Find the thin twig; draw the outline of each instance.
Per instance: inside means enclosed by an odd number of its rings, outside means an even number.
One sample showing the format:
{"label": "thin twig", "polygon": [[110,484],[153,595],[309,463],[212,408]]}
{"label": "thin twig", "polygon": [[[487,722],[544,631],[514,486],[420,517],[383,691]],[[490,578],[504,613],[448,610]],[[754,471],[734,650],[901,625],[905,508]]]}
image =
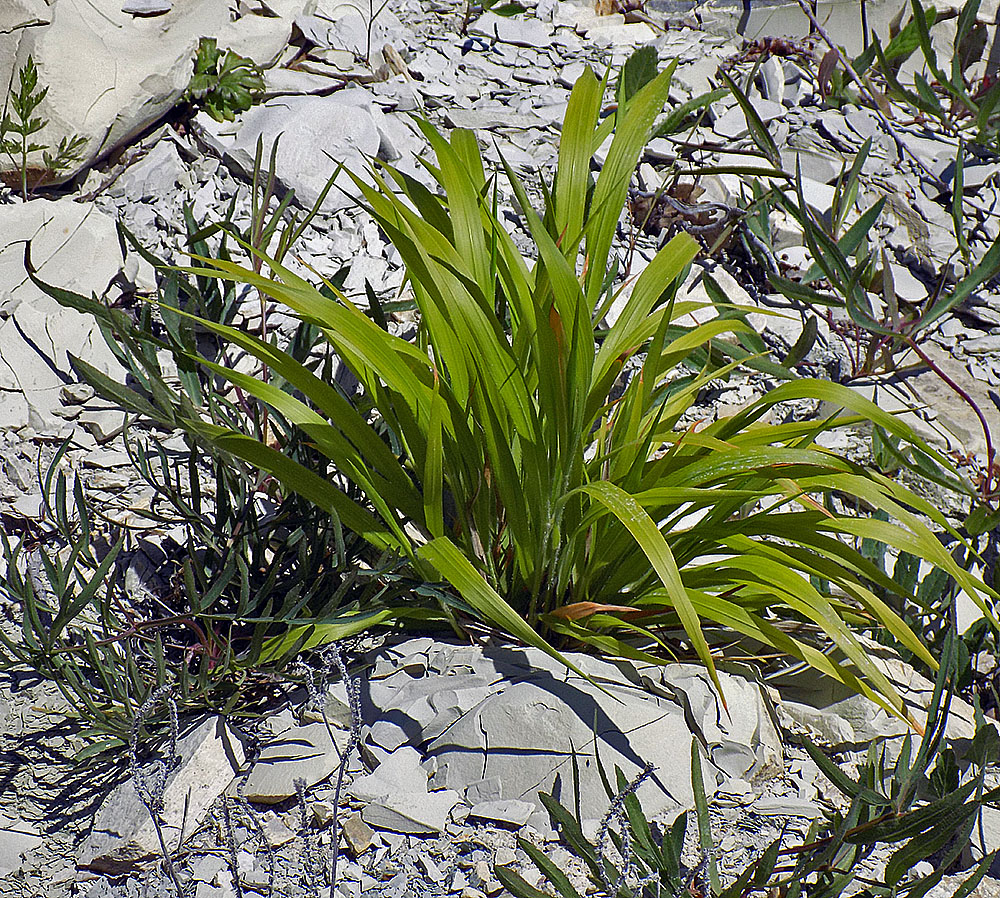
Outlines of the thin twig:
{"label": "thin twig", "polygon": [[[134,787],[140,799],[150,816],[161,848],[164,864],[179,898],[184,898],[185,892],[167,846],[160,817],[164,809],[164,799],[167,782],[171,773],[182,762],[176,750],[178,738],[178,722],[176,702],[171,694],[173,689],[172,685],[164,685],[152,692],[137,711],[132,726],[130,742],[130,771]],[[168,705],[170,726],[166,759],[157,759],[149,773],[140,769],[138,758],[138,745],[141,731],[146,719],[156,705],[165,699]]]}
{"label": "thin twig", "polygon": [[[858,73],[809,8],[805,0],[797,0],[798,4],[809,19],[813,27],[847,71],[855,80],[872,105],[875,113],[896,144],[900,155],[908,155],[940,191],[947,192],[951,190],[950,186],[940,179],[904,141],[883,111],[876,97],[875,91],[867,77]],[[1000,214],[985,208],[971,200],[963,197],[963,202],[968,203],[970,207],[983,214],[996,217]]]}
{"label": "thin twig", "polygon": [[319,712],[332,744],[336,746],[335,737],[326,712],[326,697],[334,664],[345,686],[351,720],[348,741],[340,756],[333,800],[334,813],[332,827],[332,854],[330,880],[330,898],[335,896],[339,850],[339,813],[342,789],[347,765],[352,754],[360,742],[361,715],[360,706],[360,681],[349,677],[342,650],[339,644],[333,643],[323,655],[321,687],[316,686],[314,674],[311,668],[303,667],[310,705]]}
{"label": "thin twig", "polygon": [[938,376],[969,405],[979,420],[984,433],[986,445],[986,472],[980,494],[985,502],[993,496],[992,483],[994,468],[995,450],[992,442],[991,433],[985,416],[971,395],[956,382],[925,353],[919,347],[914,339],[908,335],[903,335],[903,339],[908,345],[934,373]]}
{"label": "thin twig", "polygon": [[866,97],[873,105],[875,113],[887,131],[894,140],[901,155],[908,155],[937,187],[943,191],[948,191],[948,187],[905,143],[883,111],[876,97],[874,89],[867,78],[859,74],[841,51],[821,24],[805,0],[797,0],[798,4],[810,21],[813,29],[817,32],[849,74],[853,77]]}
{"label": "thin twig", "polygon": [[294,780],[300,815],[301,831],[303,842],[302,858],[303,862],[303,873],[306,886],[313,895],[318,897],[319,893],[318,889],[316,871],[316,863],[311,836],[309,832],[310,828],[308,805],[306,795],[306,782],[303,778],[299,777]]}
{"label": "thin twig", "polygon": [[[633,891],[638,894],[645,886],[659,878],[659,871],[650,871],[644,876],[640,876],[636,869],[634,850],[631,845],[632,838],[625,803],[629,796],[634,795],[645,781],[654,774],[655,768],[651,763],[647,763],[640,773],[617,794],[612,801],[600,824],[597,841],[597,848],[601,877],[607,898],[615,898],[623,889],[628,887],[630,878],[636,877],[638,881]],[[622,840],[620,852],[622,867],[616,883],[612,884],[608,870],[609,864],[605,861],[613,823],[617,823],[621,831]]]}

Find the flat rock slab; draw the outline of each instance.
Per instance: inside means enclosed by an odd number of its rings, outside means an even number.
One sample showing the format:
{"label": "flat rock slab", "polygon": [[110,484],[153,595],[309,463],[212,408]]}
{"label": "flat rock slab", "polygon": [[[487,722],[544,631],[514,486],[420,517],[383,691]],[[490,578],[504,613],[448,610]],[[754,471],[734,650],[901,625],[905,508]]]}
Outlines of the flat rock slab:
{"label": "flat rock slab", "polygon": [[356,778],[347,789],[347,794],[361,801],[379,801],[390,795],[406,793],[428,793],[428,775],[421,765],[421,756],[417,750],[409,746],[404,746],[394,751],[385,757],[373,773]]}
{"label": "flat rock slab", "polygon": [[469,816],[474,819],[505,824],[510,826],[519,827],[525,824],[536,810],[534,803],[510,799],[499,799],[501,800],[479,802],[472,806]]}
{"label": "flat rock slab", "polygon": [[547,48],[551,44],[553,33],[551,26],[535,18],[513,17],[503,17],[487,11],[469,27],[470,33],[482,35],[503,43],[539,49]]}
{"label": "flat rock slab", "polygon": [[362,811],[362,818],[365,823],[377,829],[409,834],[432,834],[443,832],[451,811],[461,800],[461,795],[456,790],[441,790],[430,793],[403,793],[387,796],[381,800],[367,804]]}
{"label": "flat rock slab", "polygon": [[24,266],[25,242],[31,241],[31,261],[41,281],[86,296],[105,295],[112,281],[123,273],[129,279],[151,287],[154,280],[151,266],[144,262],[123,271],[114,220],[95,208],[66,198],[54,201],[35,200],[27,204],[0,206],[0,307],[6,314],[0,322],[0,428],[47,425],[53,410],[61,404],[61,391],[77,381],[68,360],[71,353],[104,372],[120,378],[125,374],[107,346],[93,318],[75,310],[63,307],[30,282]]}
{"label": "flat rock slab", "polygon": [[377,4],[370,6],[366,0],[320,0],[315,6],[315,15],[301,15],[296,18],[296,24],[305,36],[319,46],[345,50],[358,57],[367,58],[377,54],[386,43],[409,43],[411,39],[389,4]]}
{"label": "flat rock slab", "polygon": [[458,791],[447,789],[428,792],[428,774],[422,765],[421,753],[411,746],[402,746],[385,756],[373,773],[356,778],[347,789],[348,795],[365,803],[362,814],[365,823],[378,829],[410,834],[426,834],[442,832],[451,811],[462,799]]}
{"label": "flat rock slab", "polygon": [[[268,0],[266,14],[245,14],[233,19],[229,4],[199,0],[174,0],[170,3],[111,0],[50,0],[51,24],[44,28],[25,28],[5,34],[0,28],[0,82],[8,85],[16,67],[31,55],[37,67],[40,86],[48,86],[48,93],[38,112],[49,124],[41,136],[47,146],[57,146],[61,138],[79,135],[85,139],[82,162],[61,174],[68,177],[105,155],[163,116],[178,101],[191,79],[195,53],[201,36],[216,36],[220,49],[230,48],[264,66],[273,62],[287,43],[295,16],[313,11],[316,0]],[[32,164],[40,164],[40,152],[28,158]]]}
{"label": "flat rock slab", "polygon": [[347,744],[349,734],[345,731],[333,729],[335,744],[325,724],[321,722],[288,728],[264,747],[244,786],[244,796],[250,801],[268,804],[278,803],[296,794],[295,780],[302,778],[308,788],[326,779],[336,770]]}
{"label": "flat rock slab", "polygon": [[123,13],[139,16],[153,16],[165,14],[171,10],[172,6],[172,0],[128,0],[120,7]]}
{"label": "flat rock slab", "polygon": [[598,770],[597,757],[612,776],[617,765],[631,780],[649,760],[656,766],[656,773],[639,791],[648,815],[691,806],[690,762],[692,739],[708,749],[703,768],[706,788],[712,794],[727,777],[757,775],[781,763],[781,744],[758,685],[720,672],[731,712],[727,716],[702,667],[674,663],[666,667],[607,661],[580,654],[568,654],[605,692],[533,648],[458,646],[414,639],[390,649],[372,672],[366,699],[369,741],[383,748],[405,743],[418,747],[437,765],[430,786],[456,790],[470,788],[469,803],[524,802],[541,812],[538,791],[554,792],[565,801],[573,792],[574,753],[579,770],[583,816],[600,818],[608,803]]}
{"label": "flat rock slab", "polygon": [[130,198],[142,201],[152,200],[167,195],[175,191],[178,180],[182,177],[185,170],[174,144],[169,140],[159,140],[141,160],[127,169],[121,177],[121,184]]}
{"label": "flat rock slab", "polygon": [[546,124],[543,119],[531,113],[518,113],[507,111],[504,107],[491,108],[462,109],[457,107],[446,111],[445,116],[448,123],[454,127],[472,130],[484,130],[496,128],[514,130],[522,130],[541,127]]}
{"label": "flat rock slab", "polygon": [[18,822],[10,822],[0,828],[0,875],[16,872],[21,866],[24,854],[42,844],[44,839],[32,830],[28,825]]}
{"label": "flat rock slab", "polygon": [[[167,846],[176,846],[183,824],[185,833],[192,832],[216,798],[226,789],[244,760],[242,745],[227,728],[220,717],[210,717],[177,742],[177,751],[181,762],[168,777],[163,796],[163,810],[159,818]],[[92,829],[76,858],[79,867],[115,875],[127,872],[136,864],[159,854],[161,849],[153,822],[130,779],[116,788],[97,811]]]}
{"label": "flat rock slab", "polygon": [[[714,122],[713,129],[720,136],[729,139],[735,139],[746,135],[749,131],[749,126],[742,110],[739,106],[733,106],[720,115]],[[754,109],[765,124],[773,119],[780,118],[784,113],[784,107],[779,103],[768,100],[759,100],[754,103]]]}
{"label": "flat rock slab", "polygon": [[[847,687],[821,675],[810,668],[774,681],[782,696],[779,713],[786,723],[793,723],[807,730],[811,738],[828,747],[838,750],[859,749],[879,738],[887,738],[890,752],[910,730],[904,722],[864,697],[850,691]],[[924,726],[935,685],[907,664],[892,655],[885,647],[863,640],[871,658],[885,674],[918,724]],[[971,739],[975,732],[974,708],[957,696],[951,700],[946,730],[949,739]]]}
{"label": "flat rock slab", "polygon": [[277,139],[276,174],[285,189],[294,189],[297,201],[305,208],[311,208],[319,199],[328,182],[342,163],[346,170],[341,170],[322,204],[323,211],[329,213],[349,206],[356,189],[346,171],[367,178],[368,161],[371,157],[392,158],[399,150],[392,146],[384,115],[367,91],[359,88],[339,92],[326,97],[309,96],[276,98],[252,109],[244,116],[235,140],[225,157],[245,173],[252,173],[258,139],[263,142],[264,155],[267,159],[272,146]]}

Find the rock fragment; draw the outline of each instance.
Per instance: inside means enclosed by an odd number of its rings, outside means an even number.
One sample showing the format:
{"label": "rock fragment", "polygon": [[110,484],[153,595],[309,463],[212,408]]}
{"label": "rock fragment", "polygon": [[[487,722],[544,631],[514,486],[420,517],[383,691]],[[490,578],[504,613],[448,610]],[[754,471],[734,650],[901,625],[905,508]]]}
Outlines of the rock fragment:
{"label": "rock fragment", "polygon": [[[113,219],[91,206],[67,200],[37,200],[19,205],[0,206],[0,298],[8,314],[0,319],[0,429],[24,427],[33,420],[36,427],[59,426],[52,417],[54,410],[61,407],[64,389],[81,389],[68,357],[71,353],[105,373],[122,379],[124,372],[106,344],[93,317],[62,306],[35,286],[26,274],[24,264],[26,241],[30,241],[30,258],[40,280],[83,295],[105,295],[117,277],[128,277],[152,284],[152,268],[146,263],[124,274]],[[117,287],[110,294],[117,297]]]}
{"label": "rock fragment", "polygon": [[399,833],[432,834],[444,831],[450,812],[461,801],[458,791],[447,789],[423,794],[414,792],[388,795],[377,801],[371,802],[364,807],[362,815],[365,822],[376,829],[385,829]]}
{"label": "rock fragment", "polygon": [[[244,758],[242,745],[219,717],[209,717],[177,742],[177,752],[181,762],[168,776],[163,794],[162,828],[166,844],[175,846],[183,824],[188,834],[195,828],[207,809],[232,781]],[[90,834],[77,855],[77,865],[82,868],[117,875],[127,872],[137,863],[159,854],[161,849],[154,824],[132,781],[126,781],[116,788],[98,810]]]}
{"label": "rock fragment", "polygon": [[519,827],[525,825],[536,809],[534,803],[513,799],[499,799],[501,800],[480,802],[472,806],[469,816],[476,819]]}
{"label": "rock fragment", "polygon": [[172,0],[126,0],[121,9],[122,13],[138,16],[155,16],[164,14],[168,12],[172,9]]}
{"label": "rock fragment", "polygon": [[361,813],[356,813],[349,816],[344,820],[341,828],[354,856],[357,857],[365,852],[374,843],[375,832],[362,818]]}
{"label": "rock fragment", "polygon": [[349,735],[346,731],[334,730],[335,745],[324,723],[311,723],[303,726],[294,726],[286,729],[264,747],[246,780],[244,794],[248,801],[270,804],[278,803],[296,794],[295,780],[302,778],[308,788],[328,778],[338,767],[342,753],[346,748]]}
{"label": "rock fragment", "polygon": [[[227,159],[245,173],[252,173],[258,138],[262,140],[266,155],[277,140],[276,174],[286,189],[294,189],[298,203],[309,209],[318,201],[328,182],[341,164],[351,172],[363,176],[367,170],[367,158],[379,155],[383,138],[380,130],[383,114],[367,91],[357,88],[324,97],[305,96],[276,98],[247,112],[234,142],[226,153]],[[342,169],[323,201],[322,210],[328,214],[349,206],[355,186]]]}
{"label": "rock fragment", "polygon": [[35,828],[21,820],[10,820],[0,816],[0,875],[16,873],[21,867],[25,853],[42,845],[44,840],[37,832]]}

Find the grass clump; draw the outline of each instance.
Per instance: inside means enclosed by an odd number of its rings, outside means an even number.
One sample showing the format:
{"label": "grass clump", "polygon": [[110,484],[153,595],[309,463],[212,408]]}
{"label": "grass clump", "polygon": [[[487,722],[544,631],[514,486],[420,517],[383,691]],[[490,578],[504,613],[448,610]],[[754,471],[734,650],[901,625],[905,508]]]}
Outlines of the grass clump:
{"label": "grass clump", "polygon": [[[343,294],[338,277],[316,289],[282,262],[309,219],[279,225],[292,197],[268,213],[275,178],[254,178],[253,223],[241,232],[228,221],[199,231],[189,218],[192,267],[173,268],[152,257],[123,229],[121,239],[160,268],[159,317],[145,304],[132,314],[36,281],[60,302],[96,316],[131,380],[124,386],[77,360],[77,370],[102,394],[138,416],[187,434],[184,452],[164,446],[155,430],[132,454],[167,522],[184,526],[168,594],[136,594],[125,576],[132,533],[112,527],[96,541],[83,489],[53,472],[47,489],[63,552],[3,539],[10,579],[3,589],[26,609],[19,639],[0,636],[5,663],[29,665],[58,681],[109,748],[127,741],[136,706],[160,686],[175,682],[180,708],[213,707],[227,714],[269,694],[270,678],[300,652],[380,625],[464,628],[474,619],[562,659],[561,647],[581,647],[654,663],[696,656],[718,684],[716,665],[728,657],[777,652],[806,663],[904,718],[907,710],[856,634],[872,630],[933,671],[936,657],[901,616],[921,600],[913,577],[889,576],[869,547],[906,556],[910,572],[924,559],[978,603],[994,626],[994,591],[972,576],[930,528],[960,539],[937,509],[894,481],[817,446],[817,437],[837,425],[872,421],[898,453],[910,452],[938,470],[951,466],[897,419],[842,385],[802,378],[766,358],[762,339],[715,284],[709,304],[690,300],[678,291],[700,246],[683,232],[667,243],[640,273],[618,284],[616,233],[639,154],[660,129],[674,65],[660,72],[647,49],[628,62],[617,82],[615,113],[601,120],[608,83],[587,70],[571,92],[553,184],[541,183],[537,213],[527,186],[508,168],[488,174],[473,133],[455,129],[449,140],[422,122],[437,163],[424,162],[438,192],[384,163],[356,185],[362,202],[401,255],[419,319],[414,340],[398,337],[373,292],[362,309]],[[732,415],[689,425],[702,392],[745,365],[783,382]],[[501,176],[510,183],[531,248],[523,254],[504,224],[498,203]],[[823,401],[836,411],[821,421],[774,423],[770,417],[783,402]],[[266,324],[275,301],[296,312],[301,324],[283,349]],[[235,313],[247,288],[260,294],[260,335],[239,326]],[[361,385],[347,393],[333,374],[336,355]],[[257,358],[256,373],[234,360],[242,352]],[[598,174],[593,154],[611,138]],[[165,356],[177,363],[176,378],[164,371]]]}
{"label": "grass clump", "polygon": [[[932,669],[937,665],[927,650],[870,585],[897,595],[901,587],[873,566],[854,546],[866,537],[915,554],[946,570],[986,610],[993,593],[959,567],[915,512],[947,529],[941,513],[895,483],[818,447],[815,436],[844,420],[769,425],[768,412],[786,399],[824,400],[875,422],[901,441],[920,442],[902,423],[842,386],[815,380],[790,380],[736,414],[699,428],[679,425],[705,385],[732,372],[747,354],[725,341],[754,338],[743,310],[721,301],[712,320],[699,324],[689,316],[703,305],[679,298],[676,290],[699,247],[686,235],[677,235],[627,287],[616,289],[612,246],[635,164],[667,100],[673,65],[620,89],[616,114],[599,121],[606,82],[585,71],[571,93],[553,185],[541,185],[543,210],[535,212],[525,184],[504,167],[534,247],[524,257],[500,221],[497,173],[486,173],[473,133],[456,129],[447,140],[428,124],[421,125],[438,161],[426,164],[439,194],[386,164],[373,171],[371,183],[355,178],[363,202],[403,258],[421,320],[415,342],[391,334],[374,300],[366,314],[331,283],[318,290],[260,249],[247,248],[272,276],[223,258],[201,256],[191,275],[252,286],[291,309],[337,353],[362,385],[361,397],[351,397],[273,344],[208,319],[198,322],[225,341],[256,356],[286,387],[209,360],[204,365],[296,426],[336,475],[313,469],[248,433],[191,414],[183,423],[200,439],[267,472],[289,493],[300,493],[380,552],[401,557],[417,579],[449,583],[449,595],[424,614],[460,626],[461,611],[554,654],[557,639],[639,659],[667,660],[685,649],[701,659],[714,679],[718,651],[708,643],[723,633],[794,656],[903,715],[901,701],[852,633],[852,628],[884,628]],[[264,655],[324,643],[372,625],[370,616],[348,613],[309,623],[290,621],[287,634],[266,644]],[[846,494],[897,523],[838,513],[835,497]],[[385,604],[383,620],[406,620],[412,604]],[[612,136],[600,174],[591,175],[593,153]],[[838,645],[843,662],[821,651],[827,639]]]}
{"label": "grass clump", "polygon": [[[283,688],[280,676],[295,652],[260,657],[266,639],[284,632],[289,620],[307,620],[366,605],[379,591],[398,588],[391,562],[359,569],[361,540],[297,494],[276,495],[253,469],[192,439],[169,439],[195,407],[211,421],[269,440],[279,439],[289,456],[308,466],[323,462],[278,416],[265,417],[256,404],[225,393],[189,358],[193,352],[223,356],[226,348],[179,315],[154,315],[149,304],[121,308],[37,282],[63,304],[97,317],[110,348],[128,373],[124,384],[76,359],[77,372],[101,394],[145,423],[125,429],[124,442],[137,476],[150,490],[149,508],[123,519],[90,498],[81,479],[65,467],[65,445],[40,477],[47,507],[42,535],[28,530],[20,539],[0,530],[0,549],[6,572],[0,590],[22,612],[15,630],[0,630],[0,665],[24,665],[55,681],[86,726],[87,755],[123,747],[131,736],[138,708],[157,690],[170,685],[180,714],[205,709],[238,716],[259,713]],[[234,289],[211,279],[187,278],[147,252],[123,226],[120,241],[160,268],[162,294],[190,311],[223,322],[234,322],[241,303]],[[267,212],[274,181],[255,177],[256,218],[246,237],[290,248],[304,223],[294,219],[284,224]],[[305,325],[294,336],[289,352],[305,363],[312,344]],[[164,703],[153,703],[146,711],[147,727],[159,731],[167,725]],[[206,236],[188,215],[189,243],[196,252],[207,252]],[[171,535],[151,548],[147,531],[152,526]],[[152,550],[154,577],[143,575],[145,550]],[[216,252],[229,255],[224,238]]]}

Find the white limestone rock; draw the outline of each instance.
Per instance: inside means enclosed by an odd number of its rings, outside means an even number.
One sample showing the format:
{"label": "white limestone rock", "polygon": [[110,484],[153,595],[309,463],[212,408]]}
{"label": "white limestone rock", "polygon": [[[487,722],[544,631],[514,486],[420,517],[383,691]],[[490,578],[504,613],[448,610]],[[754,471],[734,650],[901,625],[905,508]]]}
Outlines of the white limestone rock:
{"label": "white limestone rock", "polygon": [[[178,741],[177,750],[181,762],[168,776],[163,795],[163,809],[160,820],[167,845],[176,845],[182,826],[188,834],[198,825],[208,808],[230,783],[244,760],[243,746],[226,726],[221,717],[208,718]],[[97,812],[92,828],[77,857],[79,867],[115,875],[127,872],[136,864],[160,853],[160,845],[153,822],[130,779],[118,786],[105,801]]]}
{"label": "white limestone rock", "polygon": [[410,793],[428,793],[428,774],[421,766],[421,757],[419,752],[411,746],[403,746],[385,756],[373,773],[356,778],[347,789],[347,794],[361,801],[378,801],[391,794]]}
{"label": "white limestone rock", "polygon": [[[0,28],[0,83],[6,84],[31,55],[38,70],[39,85],[48,87],[48,94],[36,113],[50,124],[38,135],[39,142],[55,147],[63,137],[84,136],[83,162],[59,175],[66,179],[116,148],[164,115],[179,99],[193,75],[193,59],[201,36],[217,36],[219,48],[230,48],[264,66],[274,62],[288,41],[294,15],[313,10],[316,0],[282,0],[268,5],[278,16],[250,14],[232,20],[230,4],[189,0],[174,0],[169,11],[159,15],[136,15],[122,10],[122,0],[53,0],[47,11],[52,23],[44,28],[18,28],[6,33]],[[19,18],[32,15],[33,3],[17,0],[22,9]],[[32,154],[31,164],[40,164],[40,154]],[[7,15],[0,9],[0,21]]]}
{"label": "white limestone rock", "polygon": [[373,828],[393,832],[426,835],[443,832],[450,813],[460,800],[459,792],[452,790],[440,790],[432,793],[411,792],[389,795],[378,801],[367,804],[362,812],[362,820]]}
{"label": "white limestone rock", "polygon": [[[702,668],[692,665],[659,666],[606,661],[573,653],[569,657],[608,692],[603,692],[536,649],[441,645],[422,650],[426,676],[382,666],[368,683],[373,720],[389,721],[436,765],[430,784],[460,791],[477,782],[489,788],[472,790],[471,801],[524,801],[540,811],[539,790],[554,791],[565,799],[573,790],[573,752],[577,753],[584,816],[600,817],[608,804],[597,769],[594,742],[607,771],[619,766],[630,779],[649,761],[658,769],[638,794],[649,814],[678,809],[691,803],[690,756],[694,725],[699,744],[708,746],[709,757],[704,764],[705,786],[710,794],[729,776],[763,776],[781,760],[781,744],[758,686],[720,672],[731,714],[727,717]],[[390,657],[413,666],[413,653],[405,643],[390,650]]]}
{"label": "white limestone rock", "polygon": [[519,827],[525,825],[536,809],[534,803],[513,799],[500,799],[502,800],[477,802],[471,809],[469,816],[474,819]]}
{"label": "white limestone rock", "polygon": [[[777,711],[785,724],[804,727],[811,737],[830,747],[838,749],[866,746],[875,739],[885,737],[901,737],[910,730],[907,724],[863,696],[854,693],[844,686],[808,668],[774,681],[783,696]],[[926,723],[927,709],[935,685],[897,657],[887,648],[862,639],[871,658],[882,670],[904,701],[908,711],[921,727]],[[955,696],[951,703],[946,732],[949,739],[969,739],[976,733],[973,707]]]}
{"label": "white limestone rock", "polygon": [[528,18],[520,15],[513,17],[500,16],[492,12],[486,12],[475,21],[469,28],[470,33],[482,35],[500,42],[518,46],[542,49],[547,48],[551,43],[553,34],[552,27],[536,18]]}
{"label": "white limestone rock", "polygon": [[0,875],[10,874],[18,871],[22,864],[24,854],[42,845],[44,840],[34,827],[22,820],[12,820],[0,815]]}
{"label": "white limestone rock", "polygon": [[244,795],[250,801],[268,804],[276,804],[296,794],[295,780],[302,778],[308,788],[328,778],[337,768],[349,737],[347,731],[333,730],[336,745],[324,723],[311,723],[303,726],[294,726],[285,730],[265,746],[247,778],[244,788]]}
{"label": "white limestone rock", "polygon": [[[262,139],[266,156],[277,139],[276,175],[286,189],[294,189],[297,201],[304,207],[311,209],[340,163],[348,170],[364,177],[368,168],[367,158],[380,155],[384,115],[367,91],[358,88],[323,97],[308,96],[276,98],[247,112],[226,158],[244,172],[252,172],[258,138]],[[351,205],[347,192],[354,194],[354,185],[345,171],[341,171],[323,203],[322,210],[326,215]]]}
{"label": "white limestone rock", "polygon": [[366,0],[320,0],[315,6],[315,15],[298,18],[299,27],[320,46],[349,51],[361,58],[376,59],[386,43],[408,43],[405,39],[406,30],[395,13],[392,5],[377,3],[371,8]]}
{"label": "white limestone rock", "polygon": [[172,7],[172,0],[126,0],[121,7],[121,12],[135,16],[155,16],[164,14],[170,11]]}
{"label": "white limestone rock", "polygon": [[147,154],[123,173],[119,181],[130,201],[148,201],[162,199],[171,195],[177,190],[177,183],[185,169],[174,144],[169,140],[161,140],[154,144]]}
{"label": "white limestone rock", "polygon": [[[67,198],[54,201],[38,200],[18,205],[0,206],[0,307],[7,315],[0,320],[0,429],[25,426],[32,411],[43,422],[51,421],[52,411],[60,406],[62,388],[76,382],[68,357],[71,353],[113,377],[123,373],[91,317],[72,309],[64,308],[29,281],[24,265],[25,241],[31,240],[31,261],[41,281],[85,296],[104,295],[112,281],[123,272],[114,221],[93,206],[76,203]],[[144,261],[126,275],[147,287],[153,284],[152,268]]]}

